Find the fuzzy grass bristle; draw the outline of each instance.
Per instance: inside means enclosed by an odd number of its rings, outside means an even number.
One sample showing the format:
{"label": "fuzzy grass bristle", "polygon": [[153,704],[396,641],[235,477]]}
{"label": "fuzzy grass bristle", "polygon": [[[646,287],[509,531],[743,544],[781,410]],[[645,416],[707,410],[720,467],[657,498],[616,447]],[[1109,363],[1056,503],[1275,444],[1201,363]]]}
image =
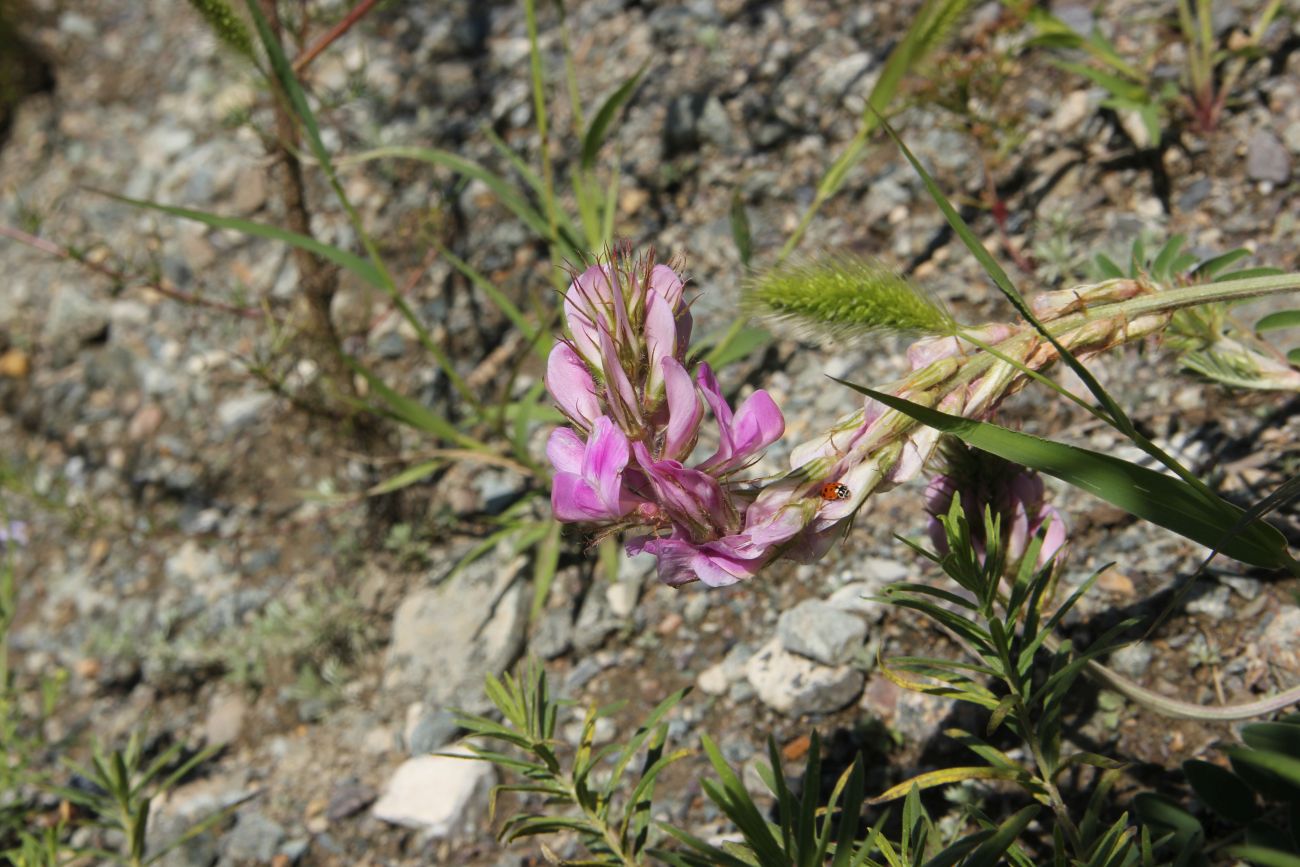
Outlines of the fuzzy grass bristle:
{"label": "fuzzy grass bristle", "polygon": [[789,324],[804,333],[840,339],[882,330],[923,335],[948,335],[956,332],[958,325],[949,313],[914,284],[879,261],[843,254],[836,254],[815,260],[780,266],[755,276],[745,289],[745,304],[752,315]]}

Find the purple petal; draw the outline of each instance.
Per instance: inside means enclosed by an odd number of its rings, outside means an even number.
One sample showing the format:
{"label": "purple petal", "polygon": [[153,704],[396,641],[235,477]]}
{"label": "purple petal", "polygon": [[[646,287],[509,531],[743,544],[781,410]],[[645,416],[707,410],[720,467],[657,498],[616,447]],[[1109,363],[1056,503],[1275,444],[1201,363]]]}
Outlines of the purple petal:
{"label": "purple petal", "polygon": [[607,402],[613,415],[621,422],[629,426],[639,426],[641,422],[640,409],[635,390],[621,364],[615,344],[609,332],[603,329],[599,333],[599,343],[601,359],[600,368],[605,380]]}
{"label": "purple petal", "polygon": [[670,305],[664,298],[652,294],[648,300],[645,325],[645,338],[649,364],[649,374],[646,392],[651,398],[657,397],[663,384],[662,360],[674,357],[678,344],[677,325]]}
{"label": "purple petal", "polygon": [[752,511],[746,515],[747,519],[743,545],[737,545],[737,550],[756,556],[766,555],[770,549],[791,539],[805,527],[816,512],[815,503],[805,499],[792,502],[772,514],[755,520]]}
{"label": "purple petal", "polygon": [[622,474],[629,461],[630,453],[627,438],[607,417],[603,416],[596,420],[583,457],[582,475],[596,490],[602,504],[611,516],[618,517],[625,513],[620,504],[622,497]]}
{"label": "purple petal", "polygon": [[581,426],[589,428],[601,414],[594,381],[586,365],[570,345],[564,342],[557,342],[549,356],[545,380],[547,388],[566,416]]}
{"label": "purple petal", "polygon": [[689,374],[676,358],[666,357],[661,362],[667,399],[668,417],[665,442],[662,455],[665,459],[684,460],[695,446],[703,410],[702,404]]}
{"label": "purple petal", "polygon": [[652,292],[662,297],[668,302],[670,310],[676,309],[682,300],[684,292],[684,285],[679,275],[668,266],[661,264],[654,266],[650,273],[649,286]]}
{"label": "purple petal", "polygon": [[759,390],[750,395],[742,404],[739,412],[734,414],[721,393],[715,376],[707,364],[701,364],[696,378],[702,393],[712,409],[719,428],[719,446],[716,453],[699,466],[703,469],[724,472],[743,462],[780,437],[784,431],[784,419],[775,402],[765,390]]}
{"label": "purple petal", "polygon": [[765,390],[757,390],[744,400],[735,416],[733,426],[734,451],[730,462],[738,462],[749,458],[781,437],[784,432],[784,419],[776,403]]}
{"label": "purple petal", "polygon": [[698,580],[710,587],[726,586],[753,576],[763,564],[762,561],[748,559],[738,556],[722,541],[697,545],[686,540],[673,538],[650,538],[638,541],[635,548],[629,543],[629,551],[643,551],[653,554],[659,559],[658,568],[659,580],[671,586],[680,586]]}
{"label": "purple petal", "polygon": [[551,497],[554,516],[558,520],[564,522],[595,522],[619,516],[610,516],[595,489],[582,477],[573,473],[561,472],[553,477]]}
{"label": "purple petal", "polygon": [[1055,508],[1049,506],[1044,509],[1041,519],[1048,525],[1039,552],[1037,565],[1041,567],[1060,551],[1066,542],[1067,528],[1064,520]]}
{"label": "purple petal", "polygon": [[584,443],[572,429],[565,427],[554,429],[549,438],[546,449],[547,455],[556,471],[576,474],[580,473],[586,447]]}
{"label": "purple petal", "polygon": [[641,442],[633,443],[632,449],[655,494],[655,499],[674,521],[687,526],[700,536],[719,536],[735,530],[735,509],[725,495],[716,479],[704,472],[683,467],[680,462],[673,460],[655,461]]}
{"label": "purple petal", "polygon": [[578,353],[591,365],[596,366],[600,362],[599,343],[599,323],[610,321],[610,312],[613,292],[604,266],[597,265],[589,268],[574,280],[565,296],[564,307],[566,322]]}

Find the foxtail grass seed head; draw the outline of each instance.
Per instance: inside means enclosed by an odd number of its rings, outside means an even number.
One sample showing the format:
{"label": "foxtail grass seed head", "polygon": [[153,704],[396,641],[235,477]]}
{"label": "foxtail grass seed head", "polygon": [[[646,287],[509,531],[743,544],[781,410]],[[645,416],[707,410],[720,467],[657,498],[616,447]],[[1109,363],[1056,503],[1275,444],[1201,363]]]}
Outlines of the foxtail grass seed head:
{"label": "foxtail grass seed head", "polygon": [[252,37],[244,21],[226,0],[190,0],[190,4],[204,19],[220,40],[236,52],[250,59],[255,59]]}
{"label": "foxtail grass seed head", "polygon": [[779,266],[756,277],[745,290],[746,308],[754,315],[789,324],[801,332],[838,338],[861,335],[880,330],[917,334],[948,335],[956,331],[956,322],[938,303],[927,297],[921,289],[878,261],[841,254],[803,263]]}

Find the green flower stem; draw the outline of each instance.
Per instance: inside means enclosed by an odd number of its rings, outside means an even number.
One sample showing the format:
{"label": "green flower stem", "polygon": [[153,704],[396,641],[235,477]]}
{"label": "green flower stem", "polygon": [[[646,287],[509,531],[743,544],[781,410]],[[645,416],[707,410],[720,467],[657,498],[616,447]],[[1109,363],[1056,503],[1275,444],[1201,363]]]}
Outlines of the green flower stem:
{"label": "green flower stem", "polygon": [[1059,327],[1070,327],[1071,320],[1090,321],[1113,317],[1127,317],[1132,318],[1146,314],[1169,313],[1183,308],[1221,302],[1230,302],[1300,290],[1300,273],[1286,274],[1210,283],[1164,290],[1125,301],[1099,305],[1083,313],[1065,317],[1050,323],[1054,331]]}

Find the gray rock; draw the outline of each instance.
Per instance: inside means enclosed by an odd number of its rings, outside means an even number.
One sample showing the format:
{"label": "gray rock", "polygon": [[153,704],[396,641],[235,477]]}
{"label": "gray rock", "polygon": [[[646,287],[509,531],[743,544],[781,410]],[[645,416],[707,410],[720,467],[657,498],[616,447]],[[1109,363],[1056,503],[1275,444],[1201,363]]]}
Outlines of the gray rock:
{"label": "gray rock", "polygon": [[1284,129],[1282,137],[1287,148],[1293,153],[1300,153],[1300,121],[1293,121]]}
{"label": "gray rock", "polygon": [[448,710],[439,708],[423,709],[407,734],[407,750],[413,756],[425,755],[439,749],[454,739],[459,730],[455,715]]}
{"label": "gray rock", "polygon": [[1220,581],[1228,586],[1237,594],[1248,601],[1252,601],[1258,597],[1262,591],[1263,585],[1259,580],[1243,576],[1224,575],[1220,577]]}
{"label": "gray rock", "polygon": [[613,616],[624,620],[633,613],[639,597],[640,589],[639,585],[626,581],[620,581],[605,587],[606,601]]}
{"label": "gray rock", "polygon": [[498,470],[492,469],[474,474],[471,484],[478,494],[484,510],[493,515],[501,512],[517,499],[524,486],[523,478],[519,474],[506,470]]}
{"label": "gray rock", "polygon": [[601,647],[608,636],[623,627],[623,621],[614,615],[610,609],[607,597],[599,588],[595,588],[586,596],[573,629],[572,644],[574,651],[580,654],[587,654]]}
{"label": "gray rock", "polygon": [[1300,675],[1300,607],[1288,606],[1279,611],[1263,630],[1258,641],[1260,656],[1275,665],[1294,675]]}
{"label": "gray rock", "polygon": [[664,155],[669,158],[696,150],[705,142],[724,147],[732,142],[734,134],[729,118],[724,107],[716,95],[696,92],[679,95],[670,102],[663,130]]}
{"label": "gray rock", "polygon": [[444,838],[460,834],[473,824],[486,809],[488,795],[493,783],[494,775],[492,766],[485,762],[445,756],[422,756],[410,759],[399,766],[371,811],[376,818],[394,824],[423,830],[431,837]]}
{"label": "gray rock", "polygon": [[223,745],[233,743],[240,734],[248,708],[246,701],[240,693],[221,692],[214,696],[209,706],[207,718],[204,724],[205,743],[209,745]]}
{"label": "gray rock", "polygon": [[721,661],[705,669],[697,678],[697,685],[702,692],[711,695],[722,695],[728,693],[733,684],[741,681],[745,678],[747,662],[753,655],[753,649],[745,643],[738,643],[731,648]]}
{"label": "gray rock", "polygon": [[877,582],[853,582],[838,589],[826,600],[829,605],[851,613],[863,618],[869,622],[879,622],[884,616],[889,604],[870,598],[880,593],[880,588]]}
{"label": "gray rock", "polygon": [[727,147],[733,142],[734,134],[730,119],[721,101],[715,96],[709,96],[704,103],[698,119],[697,128],[701,140],[723,148]]}
{"label": "gray rock", "polygon": [[1193,614],[1202,614],[1216,621],[1229,618],[1232,614],[1232,608],[1230,604],[1231,592],[1229,587],[1222,585],[1217,585],[1205,592],[1199,594],[1186,604],[1186,612]]}
{"label": "gray rock", "polygon": [[823,666],[784,650],[779,638],[774,638],[761,648],[747,663],[746,674],[757,695],[763,703],[783,714],[830,713],[851,704],[861,692],[864,684],[864,676],[861,671],[847,666]]}
{"label": "gray rock", "polygon": [[1272,133],[1266,130],[1258,130],[1251,137],[1247,145],[1246,160],[1246,169],[1248,177],[1252,180],[1284,184],[1289,180],[1291,172],[1291,158],[1286,148]]}
{"label": "gray rock", "polygon": [[377,794],[374,789],[361,783],[354,779],[349,779],[334,787],[325,812],[326,819],[332,823],[340,821],[358,813],[374,802]]}
{"label": "gray rock", "polygon": [[250,427],[257,422],[266,408],[273,400],[273,395],[264,391],[256,391],[223,400],[218,406],[216,412],[217,419],[223,431],[228,434],[236,433]]}
{"label": "gray rock", "polygon": [[106,304],[71,286],[56,286],[43,331],[43,341],[50,350],[55,363],[61,366],[71,362],[80,347],[89,343],[104,339],[107,334],[111,318],[111,308]]}
{"label": "gray rock", "polygon": [[1146,642],[1135,642],[1119,649],[1110,654],[1107,665],[1121,675],[1134,679],[1138,679],[1144,675],[1150,664],[1154,651],[1150,644]]}
{"label": "gray rock", "polygon": [[277,823],[256,811],[240,812],[234,828],[222,839],[222,863],[254,862],[267,863],[273,858],[285,836],[284,829]]}
{"label": "gray rock", "polygon": [[544,611],[538,621],[529,642],[529,651],[544,660],[554,659],[564,654],[572,645],[573,626],[571,612],[566,608],[557,608]]}
{"label": "gray rock", "polygon": [[406,347],[406,340],[398,330],[390,330],[378,338],[375,342],[375,350],[380,357],[389,360],[399,358],[404,354]]}
{"label": "gray rock", "polygon": [[385,690],[397,700],[423,699],[431,707],[455,706],[475,713],[489,707],[481,692],[485,674],[502,672],[516,657],[522,645],[525,629],[527,598],[523,584],[517,580],[526,562],[522,556],[506,562],[495,554],[482,558],[435,588],[420,588],[407,595],[399,605],[393,619],[392,638],[386,654],[383,681]]}
{"label": "gray rock", "polygon": [[784,649],[829,666],[841,665],[849,661],[864,643],[867,630],[865,622],[859,617],[841,608],[820,600],[809,599],[782,614],[778,622],[777,632]]}

